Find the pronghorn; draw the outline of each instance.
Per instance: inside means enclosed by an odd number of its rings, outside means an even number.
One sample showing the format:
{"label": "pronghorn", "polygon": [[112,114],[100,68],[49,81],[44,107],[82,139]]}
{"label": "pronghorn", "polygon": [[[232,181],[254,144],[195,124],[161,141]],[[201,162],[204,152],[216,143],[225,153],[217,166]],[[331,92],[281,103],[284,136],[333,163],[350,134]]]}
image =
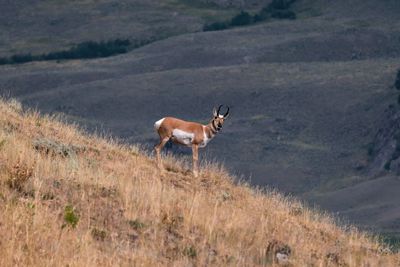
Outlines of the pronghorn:
{"label": "pronghorn", "polygon": [[198,175],[198,147],[202,148],[206,146],[211,139],[221,130],[225,119],[229,116],[229,107],[227,107],[227,112],[223,115],[219,113],[222,106],[221,104],[218,109],[213,108],[213,119],[206,125],[194,122],[190,122],[171,117],[166,117],[155,122],[154,127],[160,137],[160,143],[154,147],[157,155],[157,163],[159,168],[162,169],[161,157],[160,153],[165,144],[171,139],[175,143],[187,146],[192,147],[193,167],[193,173],[196,178]]}

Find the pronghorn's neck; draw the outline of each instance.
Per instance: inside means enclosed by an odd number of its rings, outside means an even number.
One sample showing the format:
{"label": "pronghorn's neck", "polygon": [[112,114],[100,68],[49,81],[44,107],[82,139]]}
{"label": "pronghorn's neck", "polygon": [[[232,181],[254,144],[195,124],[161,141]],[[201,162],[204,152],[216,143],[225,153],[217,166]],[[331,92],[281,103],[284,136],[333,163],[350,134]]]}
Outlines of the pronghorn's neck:
{"label": "pronghorn's neck", "polygon": [[207,137],[209,138],[213,138],[222,128],[223,127],[219,127],[218,124],[215,119],[213,119],[205,126],[207,133]]}

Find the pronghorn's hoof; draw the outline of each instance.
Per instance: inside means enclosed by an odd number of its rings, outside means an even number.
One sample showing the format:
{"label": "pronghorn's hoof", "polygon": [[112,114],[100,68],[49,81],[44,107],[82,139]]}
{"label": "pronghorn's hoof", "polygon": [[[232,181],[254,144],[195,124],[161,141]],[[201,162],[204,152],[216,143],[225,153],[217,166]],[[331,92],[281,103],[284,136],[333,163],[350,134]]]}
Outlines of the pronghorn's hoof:
{"label": "pronghorn's hoof", "polygon": [[198,177],[199,174],[198,171],[193,171],[193,173],[194,177]]}

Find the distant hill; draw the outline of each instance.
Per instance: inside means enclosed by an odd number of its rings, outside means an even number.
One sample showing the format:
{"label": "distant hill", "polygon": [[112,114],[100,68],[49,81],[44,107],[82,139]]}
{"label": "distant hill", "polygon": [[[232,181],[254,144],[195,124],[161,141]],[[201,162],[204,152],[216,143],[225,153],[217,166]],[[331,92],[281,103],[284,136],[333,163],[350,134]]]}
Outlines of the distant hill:
{"label": "distant hill", "polygon": [[1,4],[2,15],[0,19],[0,57],[14,54],[29,53],[35,54],[52,52],[57,50],[70,48],[72,45],[86,41],[105,41],[119,38],[135,40],[162,39],[167,37],[201,30],[203,25],[207,21],[231,17],[235,10],[218,8],[214,5],[197,5],[191,1],[182,0],[154,0],[150,1],[144,0],[80,0],[74,1],[62,0],[54,1],[50,0],[40,1],[23,1],[4,0]]}

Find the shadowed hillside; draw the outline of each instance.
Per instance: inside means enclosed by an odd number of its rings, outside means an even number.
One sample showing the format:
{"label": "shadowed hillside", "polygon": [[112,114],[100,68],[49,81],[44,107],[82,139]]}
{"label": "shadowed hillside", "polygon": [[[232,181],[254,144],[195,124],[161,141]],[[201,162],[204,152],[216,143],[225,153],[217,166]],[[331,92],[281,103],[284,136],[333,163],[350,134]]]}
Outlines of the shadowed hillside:
{"label": "shadowed hillside", "polygon": [[75,44],[87,41],[101,41],[115,39],[147,40],[152,39],[162,39],[167,37],[189,32],[199,31],[205,21],[212,21],[218,18],[230,17],[236,11],[229,9],[222,9],[212,5],[192,5],[191,1],[171,0],[154,0],[150,1],[144,0],[78,0],[74,1],[64,0],[25,1],[3,0],[1,4],[2,15],[0,19],[0,57],[15,54],[30,53],[39,54],[68,49]]}
{"label": "shadowed hillside", "polygon": [[222,168],[208,164],[202,166],[200,177],[194,178],[187,170],[186,163],[170,157],[165,159],[166,171],[161,173],[157,170],[155,161],[141,152],[136,146],[121,145],[116,142],[80,133],[77,129],[48,116],[41,116],[37,113],[23,110],[17,101],[0,101],[0,207],[3,212],[0,221],[1,243],[0,266],[27,265],[113,266],[117,265],[174,266],[202,265],[219,266],[268,265],[283,264],[289,266],[321,265],[326,266],[396,266],[400,263],[399,255],[395,254],[355,228],[345,228],[335,225],[332,219],[307,208],[300,203],[283,197],[277,193],[252,189],[246,185],[235,185],[230,177]]}

